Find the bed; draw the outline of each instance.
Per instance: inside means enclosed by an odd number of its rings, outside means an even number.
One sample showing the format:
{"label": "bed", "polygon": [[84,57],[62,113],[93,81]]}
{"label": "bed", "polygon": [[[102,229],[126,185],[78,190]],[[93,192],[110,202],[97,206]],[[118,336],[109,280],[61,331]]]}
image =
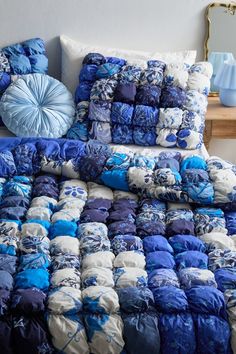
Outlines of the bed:
{"label": "bed", "polygon": [[[197,155],[183,156],[177,151],[163,152],[154,156],[122,152],[93,140],[87,143],[64,139],[3,138],[0,142],[0,189],[1,193],[0,210],[0,290],[1,294],[0,311],[0,327],[1,349],[3,353],[93,353],[97,354],[124,353],[229,353],[235,350],[235,323],[236,211],[235,201],[236,171],[235,166],[214,157],[204,158]],[[225,182],[225,175],[230,175],[231,185]]]}
{"label": "bed", "polygon": [[[156,58],[135,60],[128,55],[126,59],[110,56],[115,54],[84,53],[81,62],[80,82],[76,90],[76,119],[65,138],[57,139],[15,137],[5,128],[1,128],[0,153],[0,326],[1,353],[47,354],[51,353],[82,354],[177,354],[223,354],[236,353],[236,166],[215,156],[209,156],[202,142],[207,99],[212,69],[209,63],[166,64]],[[11,117],[8,99],[14,84],[4,92],[1,104],[6,125]],[[45,51],[40,39],[25,44],[35,52],[39,50],[46,71]],[[27,82],[46,79],[45,73],[33,73],[27,76]],[[24,60],[30,63],[30,57],[24,43],[19,46],[25,55]],[[69,106],[73,118],[74,104],[69,96]],[[40,101],[37,109],[48,111]],[[11,51],[5,49],[6,54],[11,58]],[[53,134],[53,128],[46,133]]]}

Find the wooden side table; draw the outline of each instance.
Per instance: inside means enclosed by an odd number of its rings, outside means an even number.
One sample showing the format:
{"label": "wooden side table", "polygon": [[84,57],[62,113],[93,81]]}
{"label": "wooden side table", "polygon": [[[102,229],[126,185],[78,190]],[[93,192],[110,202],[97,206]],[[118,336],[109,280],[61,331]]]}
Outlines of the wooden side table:
{"label": "wooden side table", "polygon": [[[226,107],[221,104],[218,97],[208,97],[208,109],[206,115],[206,121],[204,135],[204,144],[208,150],[211,138],[232,139],[236,139],[236,107]],[[235,144],[235,151],[236,149],[236,142]]]}

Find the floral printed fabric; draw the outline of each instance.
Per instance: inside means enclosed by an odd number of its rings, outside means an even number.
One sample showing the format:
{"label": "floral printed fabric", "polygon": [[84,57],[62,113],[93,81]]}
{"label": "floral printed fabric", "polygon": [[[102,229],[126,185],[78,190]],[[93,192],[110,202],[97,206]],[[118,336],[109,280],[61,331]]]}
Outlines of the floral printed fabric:
{"label": "floral printed fabric", "polygon": [[4,92],[10,84],[12,80],[10,75],[23,75],[33,73],[47,73],[48,65],[48,60],[46,56],[45,46],[43,40],[39,38],[33,38],[35,39],[30,39],[22,43],[14,44],[0,49],[0,95]]}
{"label": "floral printed fabric", "polygon": [[[204,128],[204,115],[205,115],[210,84],[210,78],[212,74],[212,69],[209,63],[200,62],[190,67],[184,64],[168,64],[155,60],[134,64],[118,58],[113,62],[109,62],[110,58],[106,58],[100,54],[101,62],[91,59],[97,57],[98,53],[90,53],[85,56],[79,78],[79,84],[75,94],[78,111],[77,116],[77,121],[68,133],[68,137],[76,139],[78,137],[86,141],[86,134],[88,139],[95,139],[102,142],[112,142],[122,144],[134,144],[147,146],[160,145],[166,147],[180,147],[184,149],[198,149],[202,143],[202,135]],[[86,108],[86,114],[81,115],[81,105]]]}
{"label": "floral printed fabric", "polygon": [[[227,235],[227,224],[224,211],[218,207],[199,207],[174,203],[168,205],[158,199],[135,195],[128,192],[115,191],[97,184],[42,174],[35,178],[16,176],[10,180],[1,180],[3,186],[9,182],[19,183],[31,186],[31,196],[35,195],[33,199],[21,195],[21,190],[15,189],[19,195],[3,195],[0,208],[25,208],[26,213],[23,221],[9,220],[0,220],[0,318],[0,334],[13,331],[18,344],[23,342],[25,352],[38,352],[38,346],[42,353],[51,354],[52,350],[47,337],[48,333],[42,315],[47,312],[48,327],[53,345],[57,351],[91,353],[119,353],[123,350],[143,354],[143,347],[149,354],[154,354],[158,351],[173,353],[181,351],[184,336],[184,350],[194,351],[202,347],[214,354],[230,352],[229,344],[230,329],[226,313],[226,309],[234,332],[235,312],[235,237]],[[167,168],[180,175],[195,166],[207,173],[204,160],[198,158],[181,160],[179,153],[163,154],[157,158],[135,155],[129,157],[117,154],[107,160],[106,171],[125,169],[130,166],[149,170]],[[81,188],[82,193],[66,196],[63,191],[71,185]],[[79,221],[68,221],[66,212],[74,211],[78,215]],[[47,185],[44,192],[58,193],[54,198],[44,195],[38,185]],[[35,219],[24,220],[35,207],[38,211]],[[46,208],[52,213],[50,221],[44,219]],[[6,325],[9,311],[13,313],[13,321]],[[104,221],[96,221],[101,212]],[[233,227],[232,214],[228,226]],[[56,221],[59,211],[62,219]],[[203,225],[201,216],[207,216]],[[214,219],[220,220],[219,225]]]}
{"label": "floral printed fabric", "polygon": [[[16,216],[12,219],[19,220],[25,219],[25,200],[31,192],[31,187],[22,180],[15,180],[21,161],[14,158],[12,151],[30,141],[35,150],[35,154],[27,156],[29,160],[25,165],[24,170],[27,175],[33,171],[50,171],[51,175],[45,180],[37,177],[32,193],[33,198],[43,196],[58,200],[58,188],[55,184],[55,175],[62,175],[66,177],[71,174],[74,178],[68,183],[63,180],[60,194],[61,204],[63,199],[76,197],[84,202],[87,197],[88,192],[82,181],[100,184],[102,183],[114,189],[141,194],[162,200],[174,202],[190,202],[203,205],[226,204],[228,209],[235,207],[236,166],[217,157],[211,157],[206,160],[202,157],[197,155],[182,156],[177,152],[161,153],[156,156],[144,156],[145,152],[134,154],[127,149],[119,150],[104,144],[93,141],[86,143],[72,141],[35,139],[26,139],[22,141],[14,138],[10,141],[3,138],[0,145],[0,178],[15,177],[5,183],[0,180],[0,194],[7,198],[5,206],[1,209],[0,218],[6,218]],[[63,168],[71,156],[76,163],[70,164],[71,172]],[[68,220],[79,220],[79,214],[68,212]],[[210,232],[211,227],[214,229],[219,221],[217,215],[214,224],[209,228],[200,232]],[[12,197],[17,197],[18,209],[11,202]],[[59,220],[64,216],[60,213],[54,216],[53,221]],[[40,205],[32,205],[33,208],[40,207],[47,207],[50,202]],[[80,175],[81,182],[74,177]],[[208,215],[198,217],[208,219]],[[225,227],[222,223],[220,228]],[[112,199],[108,195],[107,199]],[[19,201],[21,196],[23,201]]]}

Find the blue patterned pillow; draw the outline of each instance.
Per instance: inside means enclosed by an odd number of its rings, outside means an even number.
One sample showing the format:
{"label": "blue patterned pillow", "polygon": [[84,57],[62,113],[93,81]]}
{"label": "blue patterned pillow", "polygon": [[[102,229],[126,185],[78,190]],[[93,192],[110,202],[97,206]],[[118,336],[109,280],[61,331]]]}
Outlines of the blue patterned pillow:
{"label": "blue patterned pillow", "polygon": [[[133,144],[147,146],[160,145],[164,147],[179,147],[185,149],[196,149],[200,147],[203,140],[204,120],[207,104],[207,95],[209,91],[212,69],[210,64],[202,62],[191,66],[183,64],[166,64],[157,60],[141,61],[137,64],[119,58],[105,57],[98,53],[90,53],[85,56],[79,78],[80,82],[76,90],[75,99],[77,106],[77,121],[68,133],[68,138],[84,140],[95,139],[104,143]],[[83,105],[83,117],[79,114]]]}

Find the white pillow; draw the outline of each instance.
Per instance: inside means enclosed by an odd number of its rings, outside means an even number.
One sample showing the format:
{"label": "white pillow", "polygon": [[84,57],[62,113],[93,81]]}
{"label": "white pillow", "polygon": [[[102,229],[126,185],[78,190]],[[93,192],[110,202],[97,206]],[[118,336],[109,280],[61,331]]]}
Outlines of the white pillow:
{"label": "white pillow", "polygon": [[76,88],[78,84],[78,79],[79,73],[81,69],[83,60],[86,54],[93,52],[97,52],[102,54],[105,56],[114,56],[123,58],[135,64],[135,62],[140,63],[140,61],[146,61],[151,59],[155,60],[156,59],[162,60],[166,62],[171,62],[175,61],[180,62],[184,62],[191,65],[195,62],[196,56],[196,51],[183,51],[175,52],[159,53],[155,53],[131,50],[98,47],[75,41],[64,35],[60,36],[60,40],[62,51],[62,66],[61,70],[62,72],[61,77],[62,81],[69,90],[74,94]]}
{"label": "white pillow", "polygon": [[155,52],[152,58],[151,59],[155,60],[159,60],[163,61],[168,64],[169,63],[185,63],[191,65],[193,65],[194,64],[196,60],[197,52],[196,50],[182,50],[184,51],[168,52],[159,53],[161,52]]}

